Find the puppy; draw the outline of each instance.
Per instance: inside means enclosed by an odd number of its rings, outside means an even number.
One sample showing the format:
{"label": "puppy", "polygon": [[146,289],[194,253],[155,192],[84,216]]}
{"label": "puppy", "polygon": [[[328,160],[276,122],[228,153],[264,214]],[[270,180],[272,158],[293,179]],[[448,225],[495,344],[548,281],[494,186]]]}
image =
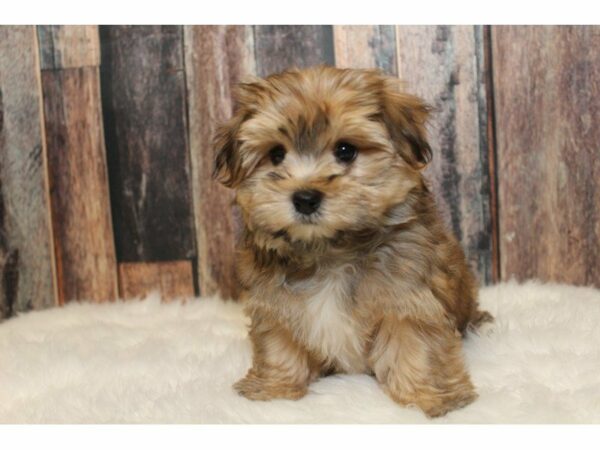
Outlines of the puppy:
{"label": "puppy", "polygon": [[375,71],[320,67],[289,71],[240,85],[233,117],[216,131],[215,177],[226,186],[234,188],[245,226],[238,253],[238,274],[246,295],[246,310],[251,318],[250,336],[253,347],[253,366],[234,387],[242,395],[255,401],[278,398],[299,399],[307,393],[308,384],[320,376],[332,373],[366,373],[374,375],[385,392],[400,405],[416,405],[431,418],[471,403],[477,396],[463,361],[461,336],[470,324],[477,324],[492,317],[478,309],[476,284],[457,240],[444,229],[421,171],[433,156],[424,127],[430,109],[419,99],[401,91],[399,81]]}

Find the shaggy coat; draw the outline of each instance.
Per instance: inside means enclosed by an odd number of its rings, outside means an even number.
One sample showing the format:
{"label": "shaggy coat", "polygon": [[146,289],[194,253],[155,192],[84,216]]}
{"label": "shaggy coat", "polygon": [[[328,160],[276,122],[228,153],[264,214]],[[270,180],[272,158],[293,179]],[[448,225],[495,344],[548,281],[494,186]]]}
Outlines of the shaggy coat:
{"label": "shaggy coat", "polygon": [[[384,390],[401,405],[418,405],[428,416],[438,416],[472,402],[477,397],[463,362],[461,337],[469,326],[491,318],[478,309],[476,283],[457,240],[444,228],[421,172],[432,156],[424,131],[429,109],[420,99],[402,92],[398,80],[373,71],[319,67],[302,70],[293,70],[240,85],[234,117],[219,128],[216,139],[215,177],[235,190],[245,227],[239,247],[239,277],[246,294],[246,310],[252,319],[250,334],[254,352],[253,367],[234,387],[249,399],[299,398],[306,394],[309,383],[322,375],[339,372],[373,374]],[[317,193],[316,210],[308,215],[294,206],[297,192]]]}

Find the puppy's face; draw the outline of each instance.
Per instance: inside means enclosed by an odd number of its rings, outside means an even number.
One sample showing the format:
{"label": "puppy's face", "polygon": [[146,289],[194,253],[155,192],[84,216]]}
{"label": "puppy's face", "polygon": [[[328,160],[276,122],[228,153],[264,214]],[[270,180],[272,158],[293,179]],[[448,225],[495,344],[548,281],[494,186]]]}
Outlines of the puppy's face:
{"label": "puppy's face", "polygon": [[237,97],[238,105],[233,118],[219,129],[216,139],[217,154],[215,168],[215,176],[226,185],[237,189],[237,200],[248,228],[295,241],[309,241],[336,236],[336,232],[381,226],[389,220],[392,209],[403,202],[409,192],[420,180],[419,170],[430,160],[431,153],[425,139],[424,125],[428,108],[418,99],[400,92],[397,80],[372,71],[338,69],[319,67],[300,71],[291,71],[241,86]]}

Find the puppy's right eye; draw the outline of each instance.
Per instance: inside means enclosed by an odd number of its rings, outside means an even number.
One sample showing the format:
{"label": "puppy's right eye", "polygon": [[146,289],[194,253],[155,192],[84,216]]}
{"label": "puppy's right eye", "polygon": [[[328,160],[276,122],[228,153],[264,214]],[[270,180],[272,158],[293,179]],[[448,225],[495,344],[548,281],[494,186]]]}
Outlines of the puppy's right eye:
{"label": "puppy's right eye", "polygon": [[358,152],[357,147],[347,142],[342,141],[337,143],[334,152],[335,157],[339,162],[347,164],[351,163],[356,157]]}
{"label": "puppy's right eye", "polygon": [[269,155],[271,161],[273,165],[277,166],[278,165],[284,160],[286,152],[284,147],[281,145],[277,145],[279,146],[276,146],[270,150]]}

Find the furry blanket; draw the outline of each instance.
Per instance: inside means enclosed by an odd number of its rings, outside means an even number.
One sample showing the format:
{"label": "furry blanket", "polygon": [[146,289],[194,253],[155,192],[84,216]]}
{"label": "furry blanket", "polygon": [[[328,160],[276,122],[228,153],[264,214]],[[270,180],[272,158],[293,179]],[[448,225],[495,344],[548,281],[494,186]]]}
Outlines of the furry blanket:
{"label": "furry blanket", "polygon": [[[246,321],[238,304],[212,299],[193,299],[184,304],[176,303],[163,304],[154,296],[146,300],[103,304],[71,304],[65,307],[25,314],[0,324],[0,423],[88,423],[92,422],[135,423],[320,423],[325,422],[412,423],[429,421],[419,410],[399,407],[383,393],[372,377],[340,375],[324,378],[311,385],[309,395],[298,401],[281,400],[266,402],[253,402],[237,395],[231,388],[233,382],[244,375],[251,362],[251,350],[246,331]],[[543,422],[600,422],[600,291],[590,288],[530,283],[523,285],[508,283],[482,289],[481,305],[496,317],[496,322],[486,335],[470,335],[465,341],[466,359],[480,397],[475,403],[433,421],[438,423]]]}

